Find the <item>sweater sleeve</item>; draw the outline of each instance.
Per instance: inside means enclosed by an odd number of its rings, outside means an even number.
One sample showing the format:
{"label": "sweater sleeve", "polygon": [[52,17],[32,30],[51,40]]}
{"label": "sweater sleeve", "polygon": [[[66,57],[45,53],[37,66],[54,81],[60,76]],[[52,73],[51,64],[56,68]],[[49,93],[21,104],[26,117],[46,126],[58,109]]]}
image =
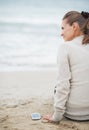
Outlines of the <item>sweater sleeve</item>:
{"label": "sweater sleeve", "polygon": [[57,83],[54,90],[54,113],[52,117],[54,121],[60,121],[63,117],[64,112],[65,114],[65,109],[66,109],[65,105],[67,101],[69,92],[70,92],[70,82],[71,76],[70,69],[69,60],[68,53],[68,49],[66,44],[62,44],[59,49],[58,58],[58,71],[59,69],[58,74],[58,76]]}

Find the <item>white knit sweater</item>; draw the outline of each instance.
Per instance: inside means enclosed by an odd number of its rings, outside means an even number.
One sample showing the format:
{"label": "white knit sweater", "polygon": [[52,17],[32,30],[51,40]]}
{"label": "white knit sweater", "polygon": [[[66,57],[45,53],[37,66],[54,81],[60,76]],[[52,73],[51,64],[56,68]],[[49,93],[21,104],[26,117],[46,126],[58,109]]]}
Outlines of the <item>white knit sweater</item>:
{"label": "white knit sweater", "polygon": [[56,83],[54,98],[54,109],[53,120],[56,121],[60,121],[63,117],[63,115],[72,119],[79,120],[85,120],[89,119],[89,44],[83,45],[82,46],[82,42],[83,36],[79,36],[72,40],[73,41],[66,42],[60,45],[60,47],[58,57],[58,68],[59,68],[57,84]]}

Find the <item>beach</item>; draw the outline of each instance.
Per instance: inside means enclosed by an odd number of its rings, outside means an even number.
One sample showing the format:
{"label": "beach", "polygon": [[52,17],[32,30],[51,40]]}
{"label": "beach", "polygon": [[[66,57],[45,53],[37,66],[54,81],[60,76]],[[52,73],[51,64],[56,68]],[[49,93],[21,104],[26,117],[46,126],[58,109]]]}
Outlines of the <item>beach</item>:
{"label": "beach", "polygon": [[0,130],[67,130],[89,130],[89,122],[82,122],[72,121],[65,118],[58,124],[54,124],[46,122],[41,118],[40,120],[32,120],[31,115],[31,114],[36,112],[41,114],[41,116],[44,116],[46,114],[53,113],[53,92],[57,77],[57,70],[39,70],[35,71],[26,71],[4,72],[0,72]]}
{"label": "beach", "polygon": [[[89,0],[73,1],[45,0],[46,1],[38,0],[2,0],[0,3],[0,130],[67,130],[89,130],[89,122],[75,122],[64,118],[59,124],[54,124],[48,123],[43,121],[42,117],[46,114],[53,113],[53,96],[54,88],[56,83],[57,75],[57,58],[59,45],[63,42],[60,35],[61,27],[61,20],[65,13],[69,10],[73,10],[84,11],[88,12],[89,8]],[[41,114],[41,120],[32,120],[31,114],[36,112]]]}

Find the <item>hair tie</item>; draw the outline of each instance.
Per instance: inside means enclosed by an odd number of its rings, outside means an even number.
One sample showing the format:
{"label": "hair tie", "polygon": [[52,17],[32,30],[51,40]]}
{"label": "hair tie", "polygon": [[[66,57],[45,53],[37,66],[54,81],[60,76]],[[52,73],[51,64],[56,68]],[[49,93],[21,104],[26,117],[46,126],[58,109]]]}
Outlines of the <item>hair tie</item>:
{"label": "hair tie", "polygon": [[89,13],[87,12],[82,11],[81,14],[85,19],[88,19],[89,17]]}

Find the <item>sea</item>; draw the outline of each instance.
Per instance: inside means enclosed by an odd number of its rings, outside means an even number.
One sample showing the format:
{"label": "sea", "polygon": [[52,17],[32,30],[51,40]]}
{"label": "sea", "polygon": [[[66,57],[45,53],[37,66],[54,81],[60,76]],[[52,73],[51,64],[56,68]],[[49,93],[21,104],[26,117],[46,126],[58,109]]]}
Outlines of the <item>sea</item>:
{"label": "sea", "polygon": [[61,22],[63,15],[67,12],[71,10],[84,11],[89,11],[89,1],[87,0],[79,0],[77,1],[71,0],[66,1],[60,0],[13,0],[0,0],[0,72],[3,71],[22,71],[27,70],[56,69],[57,67],[57,57],[59,45],[63,42],[63,40],[60,35],[61,33]]}

